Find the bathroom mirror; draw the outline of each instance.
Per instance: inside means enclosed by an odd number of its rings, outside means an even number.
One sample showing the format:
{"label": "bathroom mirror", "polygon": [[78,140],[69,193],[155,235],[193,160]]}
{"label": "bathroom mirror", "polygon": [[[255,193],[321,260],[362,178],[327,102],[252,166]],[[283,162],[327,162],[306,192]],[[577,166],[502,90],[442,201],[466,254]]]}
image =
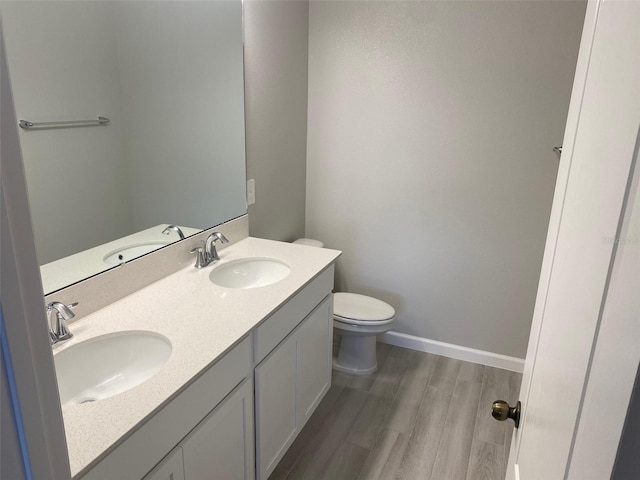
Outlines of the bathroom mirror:
{"label": "bathroom mirror", "polygon": [[[109,0],[85,1],[3,1],[2,14],[8,62],[17,118],[33,123],[32,128],[19,128],[37,253],[46,294],[179,240],[178,228],[186,237],[246,213],[242,0],[154,1]],[[92,123],[81,125],[67,123],[93,119]],[[37,125],[41,122],[62,122],[54,125]]]}

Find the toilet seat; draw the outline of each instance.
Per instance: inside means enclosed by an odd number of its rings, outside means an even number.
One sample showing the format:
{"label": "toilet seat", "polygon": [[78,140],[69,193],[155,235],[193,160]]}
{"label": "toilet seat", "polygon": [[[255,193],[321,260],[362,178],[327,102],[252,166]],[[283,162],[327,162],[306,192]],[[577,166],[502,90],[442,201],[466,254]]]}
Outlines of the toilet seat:
{"label": "toilet seat", "polygon": [[334,293],[334,320],[345,324],[361,326],[380,326],[389,324],[394,321],[395,309],[388,304],[378,299],[358,294],[342,292]]}
{"label": "toilet seat", "polygon": [[334,321],[343,324],[357,326],[364,326],[362,327],[371,326],[371,327],[378,326],[382,326],[390,324],[394,322],[394,318],[389,319],[385,320],[376,321],[368,320],[358,320],[346,318],[341,317],[334,314]]}

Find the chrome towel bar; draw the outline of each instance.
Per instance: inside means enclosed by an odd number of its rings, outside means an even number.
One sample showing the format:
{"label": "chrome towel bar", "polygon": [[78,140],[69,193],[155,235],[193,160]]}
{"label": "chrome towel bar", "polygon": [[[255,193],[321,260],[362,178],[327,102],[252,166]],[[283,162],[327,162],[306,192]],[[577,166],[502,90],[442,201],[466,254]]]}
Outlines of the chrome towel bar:
{"label": "chrome towel bar", "polygon": [[60,128],[82,126],[90,126],[107,125],[110,121],[110,119],[105,117],[100,116],[96,119],[86,120],[52,121],[48,122],[33,122],[26,120],[19,120],[19,126],[24,129],[43,128]]}

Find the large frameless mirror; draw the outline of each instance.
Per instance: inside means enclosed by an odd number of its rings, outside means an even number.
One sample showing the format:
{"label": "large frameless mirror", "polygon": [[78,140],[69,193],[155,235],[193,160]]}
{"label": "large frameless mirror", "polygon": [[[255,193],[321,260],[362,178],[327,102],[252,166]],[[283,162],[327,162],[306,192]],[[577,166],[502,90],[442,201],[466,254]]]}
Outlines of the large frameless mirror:
{"label": "large frameless mirror", "polygon": [[242,0],[186,1],[3,1],[2,14],[9,69],[17,117],[24,121],[19,129],[38,258],[46,294],[198,232],[246,213]]}

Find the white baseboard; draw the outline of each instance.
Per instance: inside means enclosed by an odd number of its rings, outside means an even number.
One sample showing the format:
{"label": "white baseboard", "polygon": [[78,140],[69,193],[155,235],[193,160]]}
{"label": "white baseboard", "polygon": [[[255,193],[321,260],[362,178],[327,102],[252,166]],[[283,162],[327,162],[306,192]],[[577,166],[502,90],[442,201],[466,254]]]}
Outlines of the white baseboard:
{"label": "white baseboard", "polygon": [[448,357],[456,359],[503,369],[520,373],[524,371],[524,359],[513,357],[442,342],[397,332],[390,331],[377,337],[379,341],[393,345]]}

